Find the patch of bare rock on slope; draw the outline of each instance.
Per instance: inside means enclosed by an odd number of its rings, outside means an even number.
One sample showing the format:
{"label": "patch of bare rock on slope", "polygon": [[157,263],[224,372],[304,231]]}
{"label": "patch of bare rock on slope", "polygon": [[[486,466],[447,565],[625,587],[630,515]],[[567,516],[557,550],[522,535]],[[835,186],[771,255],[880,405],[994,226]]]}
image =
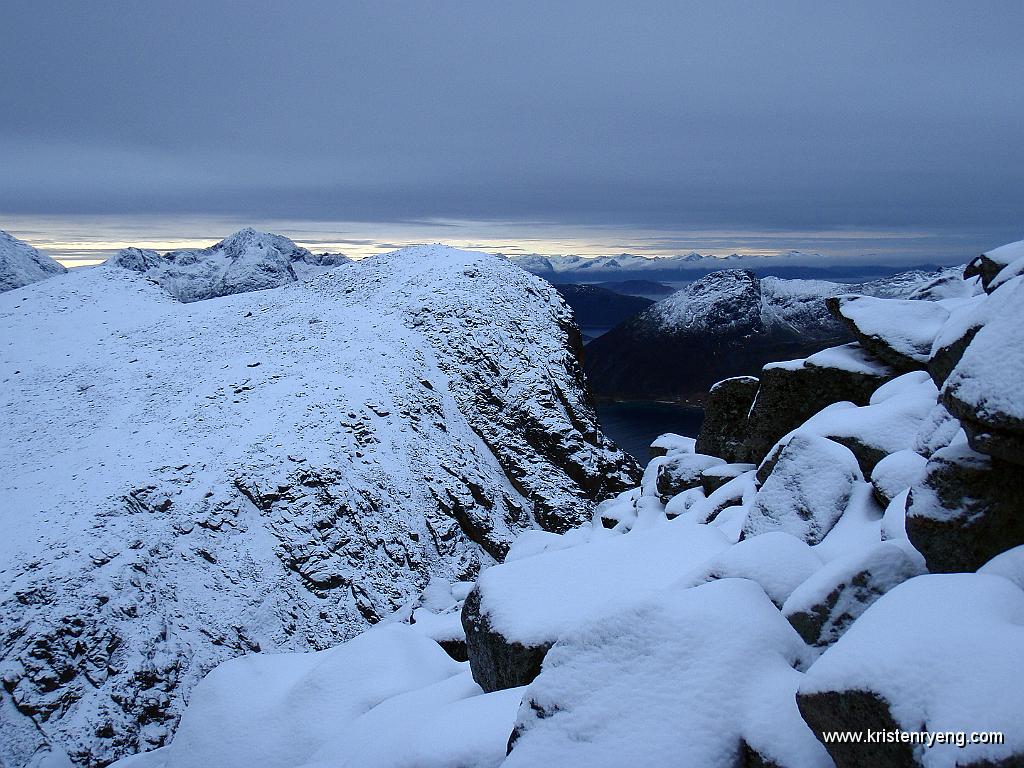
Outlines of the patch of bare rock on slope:
{"label": "patch of bare rock on slope", "polygon": [[[431,582],[464,582],[502,558],[517,535],[526,530],[564,531],[588,519],[596,502],[633,485],[639,475],[635,462],[601,435],[582,379],[579,336],[567,307],[550,286],[498,257],[430,245],[349,264],[271,291],[247,292],[185,304],[208,287],[208,269],[189,287],[187,271],[177,271],[173,291],[142,277],[122,260],[0,296],[0,320],[10,339],[0,354],[2,514],[0,636],[0,765],[21,766],[50,751],[91,767],[168,742],[196,682],[220,662],[250,652],[310,651],[335,646],[407,604]],[[285,239],[244,231],[218,245],[247,245],[248,274],[263,274],[260,252],[277,265]]]}

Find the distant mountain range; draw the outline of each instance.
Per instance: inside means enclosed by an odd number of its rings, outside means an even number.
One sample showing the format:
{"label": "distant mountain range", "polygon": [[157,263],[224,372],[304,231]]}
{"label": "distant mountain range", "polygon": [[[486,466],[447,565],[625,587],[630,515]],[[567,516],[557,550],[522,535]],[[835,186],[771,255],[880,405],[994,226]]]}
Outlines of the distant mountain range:
{"label": "distant mountain range", "polygon": [[784,254],[770,256],[737,254],[722,257],[693,252],[675,256],[653,257],[624,254],[613,256],[586,257],[575,255],[555,256],[525,255],[508,257],[523,269],[556,283],[623,281],[635,280],[658,281],[691,281],[717,271],[740,268],[749,270],[757,275],[804,279],[823,278],[835,280],[864,280],[913,270],[934,271],[941,268],[935,264],[900,266],[877,264],[849,264],[831,261],[822,254],[791,251]]}

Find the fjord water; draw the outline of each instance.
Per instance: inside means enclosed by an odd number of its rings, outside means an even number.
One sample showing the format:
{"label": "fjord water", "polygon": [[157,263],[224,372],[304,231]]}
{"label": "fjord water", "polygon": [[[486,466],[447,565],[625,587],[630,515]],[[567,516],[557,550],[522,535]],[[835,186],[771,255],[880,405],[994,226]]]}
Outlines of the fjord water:
{"label": "fjord water", "polygon": [[599,401],[596,406],[599,421],[603,432],[616,442],[619,446],[643,463],[650,459],[648,446],[660,434],[671,432],[696,438],[703,420],[703,408],[660,401]]}

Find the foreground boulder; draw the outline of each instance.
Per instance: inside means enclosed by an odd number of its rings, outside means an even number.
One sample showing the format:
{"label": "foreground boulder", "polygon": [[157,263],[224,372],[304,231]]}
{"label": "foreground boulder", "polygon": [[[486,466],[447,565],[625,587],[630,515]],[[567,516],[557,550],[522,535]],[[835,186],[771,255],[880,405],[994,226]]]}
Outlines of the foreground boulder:
{"label": "foreground boulder", "polygon": [[844,512],[852,495],[855,483],[864,481],[856,459],[848,448],[820,436],[797,432],[781,452],[770,474],[758,492],[743,528],[744,537],[749,537],[775,530],[784,531],[813,545],[822,541]]}
{"label": "foreground boulder", "polygon": [[0,292],[11,290],[60,274],[67,272],[66,268],[50,257],[41,253],[34,247],[0,230]]}
{"label": "foreground boulder", "polygon": [[823,648],[835,643],[843,634],[877,599],[900,583],[926,572],[923,559],[918,555],[893,542],[883,542],[831,561],[795,589],[782,607],[782,612],[805,641],[812,646]]}
{"label": "foreground boulder", "polygon": [[594,768],[641,766],[648,768],[735,768],[744,753],[761,760],[761,764],[805,768],[827,768],[828,756],[799,716],[793,696],[802,676],[793,666],[807,661],[807,649],[758,585],[743,579],[727,579],[685,590],[667,590],[630,609],[570,633],[553,647],[540,675],[527,689],[510,745],[506,768],[535,768],[539,766],[586,766]]}
{"label": "foreground boulder", "polygon": [[745,444],[748,416],[758,391],[759,382],[756,377],[742,376],[723,380],[712,386],[705,403],[704,418],[696,445],[696,452],[718,456],[731,463],[746,461],[747,449]]}
{"label": "foreground boulder", "polygon": [[[1024,592],[1002,577],[976,574],[924,575],[898,585],[872,605],[810,668],[796,695],[800,712],[834,759],[837,768],[861,768],[869,766],[1015,766],[1024,764],[1024,735],[1019,726],[1024,704],[1024,669],[1019,662],[1024,639]],[[868,740],[867,734],[897,729],[915,733],[1003,733],[1005,744],[913,743]],[[862,735],[859,743],[839,742],[825,735],[848,730]]]}
{"label": "foreground boulder", "polygon": [[724,460],[720,458],[699,453],[693,453],[667,457],[655,460],[657,464],[656,489],[663,503],[683,491],[701,486],[703,471],[726,464]]}
{"label": "foreground boulder", "polygon": [[730,544],[719,530],[671,524],[623,535],[610,535],[585,545],[544,552],[489,568],[481,576],[463,608],[462,621],[465,629],[470,666],[474,679],[486,692],[527,684],[535,678],[550,647],[586,623],[627,610],[686,575]]}
{"label": "foreground boulder", "polygon": [[924,557],[931,572],[974,571],[996,555],[1024,542],[1024,475],[1017,466],[1003,463],[975,451],[965,444],[958,443],[934,452],[926,465],[924,479],[912,487],[907,504],[906,529],[909,540]]}
{"label": "foreground boulder", "polygon": [[979,277],[983,286],[987,290],[996,287],[992,285],[998,275],[1006,268],[1015,262],[1024,260],[1024,241],[1018,241],[1004,245],[982,254],[971,261],[964,270],[964,278]]}
{"label": "foreground boulder", "polygon": [[863,347],[875,357],[901,371],[924,369],[929,359],[933,342],[943,324],[949,318],[949,311],[938,302],[911,300],[881,299],[867,296],[847,295],[829,298],[826,303],[830,311],[848,327]]}
{"label": "foreground boulder", "polygon": [[896,375],[895,371],[869,356],[856,343],[822,351],[805,359],[767,365],[762,371],[758,393],[750,412],[745,443],[748,461],[760,462],[776,442],[826,406],[846,400],[857,405],[867,405],[873,392]]}

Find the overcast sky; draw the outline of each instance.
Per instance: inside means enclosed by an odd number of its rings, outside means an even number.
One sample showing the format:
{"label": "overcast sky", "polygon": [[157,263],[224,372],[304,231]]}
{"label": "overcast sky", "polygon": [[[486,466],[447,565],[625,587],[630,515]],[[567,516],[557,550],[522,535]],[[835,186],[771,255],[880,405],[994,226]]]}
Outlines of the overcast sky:
{"label": "overcast sky", "polygon": [[263,2],[48,2],[6,0],[0,30],[0,224],[71,215],[205,217],[243,221],[282,220],[428,223],[440,218],[576,231],[599,225],[629,232],[809,232],[910,230],[972,250],[1024,235],[1024,2],[584,2]]}

